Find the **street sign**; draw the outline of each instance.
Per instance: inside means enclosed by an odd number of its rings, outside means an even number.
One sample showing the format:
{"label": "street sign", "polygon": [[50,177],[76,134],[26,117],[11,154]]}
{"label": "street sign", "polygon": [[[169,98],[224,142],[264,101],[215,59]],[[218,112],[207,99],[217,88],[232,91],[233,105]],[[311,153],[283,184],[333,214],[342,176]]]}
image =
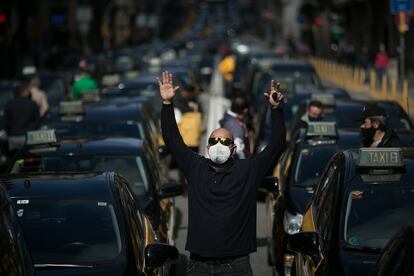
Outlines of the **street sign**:
{"label": "street sign", "polygon": [[391,0],[391,13],[394,14],[399,13],[397,12],[412,13],[413,11],[413,0]]}

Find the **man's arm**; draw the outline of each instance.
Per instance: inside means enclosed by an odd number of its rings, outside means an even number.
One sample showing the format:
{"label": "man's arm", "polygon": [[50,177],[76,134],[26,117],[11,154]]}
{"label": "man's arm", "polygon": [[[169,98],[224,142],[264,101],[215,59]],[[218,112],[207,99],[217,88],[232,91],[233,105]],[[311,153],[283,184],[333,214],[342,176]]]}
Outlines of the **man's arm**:
{"label": "man's arm", "polygon": [[166,104],[164,103],[162,107],[161,116],[161,125],[163,138],[166,145],[168,149],[172,154],[180,169],[186,174],[186,171],[190,168],[191,164],[200,156],[194,152],[186,146],[179,132],[175,118],[173,104]]}
{"label": "man's arm", "polygon": [[202,158],[186,146],[179,132],[174,113],[174,109],[172,101],[179,87],[173,87],[173,82],[171,74],[167,72],[163,72],[163,80],[161,81],[157,78],[160,89],[160,94],[163,101],[163,105],[161,113],[161,125],[164,142],[176,161],[180,169],[186,174],[191,169],[191,165],[199,158]]}
{"label": "man's arm", "polygon": [[284,119],[283,112],[284,111],[279,108],[271,110],[271,133],[269,142],[265,149],[259,153],[255,155],[252,159],[257,170],[258,181],[261,181],[262,178],[265,177],[270,167],[274,165],[280,157],[286,148],[286,131]]}
{"label": "man's arm", "polygon": [[257,173],[257,178],[258,182],[262,181],[269,169],[276,161],[282,154],[286,147],[286,131],[283,112],[282,108],[283,102],[284,97],[280,91],[280,83],[275,84],[272,79],[270,92],[263,94],[266,96],[271,107],[271,133],[269,142],[265,149],[261,152],[255,155],[252,159],[253,165]]}

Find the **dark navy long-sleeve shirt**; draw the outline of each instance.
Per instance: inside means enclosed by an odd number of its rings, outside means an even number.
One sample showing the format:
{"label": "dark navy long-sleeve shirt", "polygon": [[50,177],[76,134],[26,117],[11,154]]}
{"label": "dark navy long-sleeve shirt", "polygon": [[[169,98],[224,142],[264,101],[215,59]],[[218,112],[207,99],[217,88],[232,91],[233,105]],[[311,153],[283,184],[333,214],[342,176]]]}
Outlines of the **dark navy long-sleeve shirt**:
{"label": "dark navy long-sleeve shirt", "polygon": [[179,133],[174,116],[173,104],[167,105],[163,104],[161,116],[161,122],[163,137],[167,147],[174,157],[180,170],[184,173],[188,183],[188,229],[186,250],[204,257],[227,257],[245,255],[257,250],[256,231],[257,186],[263,179],[269,169],[280,156],[286,147],[286,133],[282,109],[272,109],[272,132],[270,142],[263,151],[247,159],[231,159],[224,164],[223,168],[218,170],[213,166],[212,161],[195,153],[185,145]]}

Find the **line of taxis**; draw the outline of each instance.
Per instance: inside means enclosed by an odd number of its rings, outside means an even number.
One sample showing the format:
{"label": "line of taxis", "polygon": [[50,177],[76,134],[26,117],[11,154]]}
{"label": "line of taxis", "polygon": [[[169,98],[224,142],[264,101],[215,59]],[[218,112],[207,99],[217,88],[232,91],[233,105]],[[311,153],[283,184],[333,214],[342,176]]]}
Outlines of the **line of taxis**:
{"label": "line of taxis", "polygon": [[[376,268],[384,265],[384,249],[399,229],[414,218],[414,188],[410,168],[414,166],[414,152],[412,148],[360,148],[361,143],[359,131],[356,127],[346,128],[339,127],[333,115],[330,121],[309,122],[307,128],[303,128],[293,134],[289,144],[274,170],[275,179],[272,184],[268,181],[262,184],[262,188],[267,190],[266,204],[268,261],[278,275],[388,275]],[[407,252],[400,255],[403,266],[399,271],[411,271],[407,274],[388,274],[392,275],[413,275],[414,267],[408,260],[413,250],[408,247]],[[401,140],[409,146],[413,136],[409,123],[400,126],[403,130],[397,129]],[[390,112],[396,118],[401,118],[395,122],[407,121],[409,117],[400,117]],[[412,236],[406,239],[412,242]]]}
{"label": "line of taxis", "polygon": [[17,224],[7,226],[8,231],[15,234],[8,241],[26,240],[7,249],[1,258],[0,275],[100,275],[170,275],[173,263],[178,261],[179,254],[175,246],[175,214],[174,197],[183,193],[183,184],[166,179],[158,149],[158,123],[154,120],[145,98],[128,103],[113,103],[89,98],[82,101],[61,102],[58,107],[52,108],[37,131],[27,132],[25,146],[13,158],[7,174],[0,176],[0,187],[10,195],[7,206],[15,206],[16,217],[21,222],[21,230]]}

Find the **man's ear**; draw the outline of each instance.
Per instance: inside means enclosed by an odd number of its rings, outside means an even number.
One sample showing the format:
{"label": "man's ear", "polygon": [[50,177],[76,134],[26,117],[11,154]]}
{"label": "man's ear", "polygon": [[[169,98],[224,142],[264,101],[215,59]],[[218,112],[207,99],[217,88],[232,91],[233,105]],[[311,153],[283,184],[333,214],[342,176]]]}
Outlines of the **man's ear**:
{"label": "man's ear", "polygon": [[372,126],[377,130],[378,130],[380,126],[380,122],[377,120],[373,120],[372,122]]}

